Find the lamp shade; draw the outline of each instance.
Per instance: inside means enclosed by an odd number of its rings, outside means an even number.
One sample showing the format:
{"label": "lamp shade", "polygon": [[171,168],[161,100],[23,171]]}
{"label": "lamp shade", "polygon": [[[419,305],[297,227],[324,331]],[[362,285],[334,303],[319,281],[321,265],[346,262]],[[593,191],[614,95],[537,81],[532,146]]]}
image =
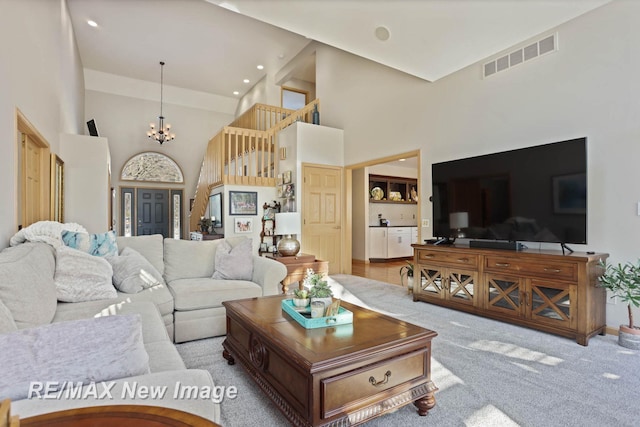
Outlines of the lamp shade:
{"label": "lamp shade", "polygon": [[465,228],[469,226],[468,212],[454,212],[449,214],[449,223],[451,229],[456,229]]}
{"label": "lamp shade", "polygon": [[288,212],[284,213],[275,213],[275,235],[286,235],[301,234],[301,218],[300,213],[296,212]]}

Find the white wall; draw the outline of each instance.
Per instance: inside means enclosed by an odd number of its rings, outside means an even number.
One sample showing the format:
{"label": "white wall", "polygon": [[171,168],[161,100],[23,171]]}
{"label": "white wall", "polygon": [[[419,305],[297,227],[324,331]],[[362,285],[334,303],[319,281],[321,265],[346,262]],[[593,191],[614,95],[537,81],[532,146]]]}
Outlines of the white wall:
{"label": "white wall", "polygon": [[110,152],[107,138],[72,134],[61,134],[60,139],[60,157],[64,159],[64,212],[65,222],[71,222],[80,224],[86,228],[89,233],[104,233],[110,229],[109,218],[109,204],[111,196],[109,186]]}
{"label": "white wall", "polygon": [[0,201],[0,248],[6,247],[10,238],[17,230],[17,206],[18,188],[16,164],[17,152],[17,140],[15,120],[15,109],[19,108],[50,144],[52,152],[59,153],[59,133],[76,133],[81,130],[83,122],[83,96],[84,84],[81,65],[65,0],[0,0],[0,9],[2,13],[2,24],[0,28],[0,133]]}
{"label": "white wall", "polygon": [[[420,198],[423,215],[430,219],[430,165],[434,162],[586,136],[588,140],[588,246],[575,245],[574,249],[608,252],[614,262],[638,259],[640,252],[637,241],[640,231],[640,219],[635,210],[640,197],[640,168],[636,165],[640,154],[640,97],[640,56],[636,53],[640,42],[640,27],[636,24],[640,11],[640,2],[611,2],[558,28],[560,50],[486,79],[481,78],[481,64],[476,64],[434,83],[425,82],[331,48],[319,48],[317,52],[317,91],[323,105],[323,124],[345,129],[345,163],[351,164],[421,148],[423,165]],[[607,324],[615,327],[626,319],[625,306],[607,305]],[[423,238],[431,236],[431,228],[423,228]]]}

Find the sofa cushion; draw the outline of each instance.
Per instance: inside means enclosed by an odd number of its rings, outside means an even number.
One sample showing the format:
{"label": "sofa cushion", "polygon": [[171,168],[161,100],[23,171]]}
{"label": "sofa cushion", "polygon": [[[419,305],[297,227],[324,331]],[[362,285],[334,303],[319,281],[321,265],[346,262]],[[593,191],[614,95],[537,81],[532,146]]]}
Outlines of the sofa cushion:
{"label": "sofa cushion", "polygon": [[161,275],[164,274],[164,249],[163,236],[159,233],[154,235],[140,236],[131,236],[127,237],[121,236],[117,236],[117,244],[118,248],[121,252],[127,247],[134,249],[147,259],[156,269]]}
{"label": "sofa cushion", "polygon": [[215,258],[215,270],[212,277],[214,279],[241,280],[251,280],[253,271],[252,239],[244,239],[233,248],[228,241],[224,241],[217,247]]}
{"label": "sofa cushion", "polygon": [[0,334],[2,333],[11,332],[17,330],[17,326],[10,311],[0,299]]}
{"label": "sofa cushion", "polygon": [[149,373],[149,357],[143,345],[140,315],[128,315],[126,316],[112,316],[51,324],[0,335],[0,348],[8,348],[12,350],[0,352],[0,395],[12,399],[20,399],[28,397],[31,382],[80,382],[84,383],[104,381]]}
{"label": "sofa cushion", "polygon": [[164,256],[165,268],[164,277],[167,283],[177,279],[192,278],[209,278],[213,275],[216,249],[223,241],[223,239],[207,241],[198,241],[178,240],[165,238],[164,243]]}
{"label": "sofa cushion", "polygon": [[180,279],[172,281],[168,285],[174,297],[175,310],[195,310],[222,306],[222,302],[231,300],[256,297],[262,296],[262,288],[253,282],[240,280],[223,280],[207,278],[194,278],[190,279]]}
{"label": "sofa cushion", "polygon": [[112,267],[107,260],[66,246],[61,246],[56,249],[56,265],[54,278],[58,300],[65,302],[78,302],[113,298],[117,297],[117,292],[112,283]]}
{"label": "sofa cushion", "polygon": [[144,289],[164,283],[162,276],[145,257],[131,247],[127,247],[122,250],[120,255],[106,257],[107,261],[111,264],[113,271],[113,285],[120,291],[126,293],[138,293]]}
{"label": "sofa cushion", "polygon": [[52,247],[42,243],[24,243],[12,248],[8,248],[0,252],[0,298],[11,313],[18,328],[32,327],[44,324],[50,323],[54,316],[56,308],[56,288],[54,283],[55,261]]}
{"label": "sofa cushion", "polygon": [[96,256],[111,256],[119,254],[116,240],[116,235],[114,231],[110,231],[102,234],[92,234],[63,230],[61,235],[64,245],[84,252]]}

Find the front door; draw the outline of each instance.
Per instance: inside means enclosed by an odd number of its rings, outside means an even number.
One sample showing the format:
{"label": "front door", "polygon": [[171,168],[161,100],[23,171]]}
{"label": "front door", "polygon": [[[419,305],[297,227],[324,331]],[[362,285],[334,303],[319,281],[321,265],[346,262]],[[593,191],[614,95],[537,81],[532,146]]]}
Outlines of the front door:
{"label": "front door", "polygon": [[137,220],[136,235],[144,235],[161,234],[165,237],[170,237],[170,211],[169,190],[165,189],[147,189],[139,188],[137,191]]}
{"label": "front door", "polygon": [[301,247],[301,252],[315,255],[317,260],[329,261],[329,274],[342,273],[342,211],[341,207],[342,193],[342,168],[329,166],[319,166],[303,165],[303,207],[302,211],[303,217],[303,225]]}

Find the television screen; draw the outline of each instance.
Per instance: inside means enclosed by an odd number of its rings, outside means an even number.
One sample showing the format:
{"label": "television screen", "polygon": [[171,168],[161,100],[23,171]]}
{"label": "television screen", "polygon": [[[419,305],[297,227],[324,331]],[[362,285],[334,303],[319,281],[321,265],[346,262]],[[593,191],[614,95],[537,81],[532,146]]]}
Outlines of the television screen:
{"label": "television screen", "polygon": [[471,239],[587,244],[587,196],[586,137],[572,140],[433,164],[432,169],[433,196],[432,194],[434,237],[465,237]]}

